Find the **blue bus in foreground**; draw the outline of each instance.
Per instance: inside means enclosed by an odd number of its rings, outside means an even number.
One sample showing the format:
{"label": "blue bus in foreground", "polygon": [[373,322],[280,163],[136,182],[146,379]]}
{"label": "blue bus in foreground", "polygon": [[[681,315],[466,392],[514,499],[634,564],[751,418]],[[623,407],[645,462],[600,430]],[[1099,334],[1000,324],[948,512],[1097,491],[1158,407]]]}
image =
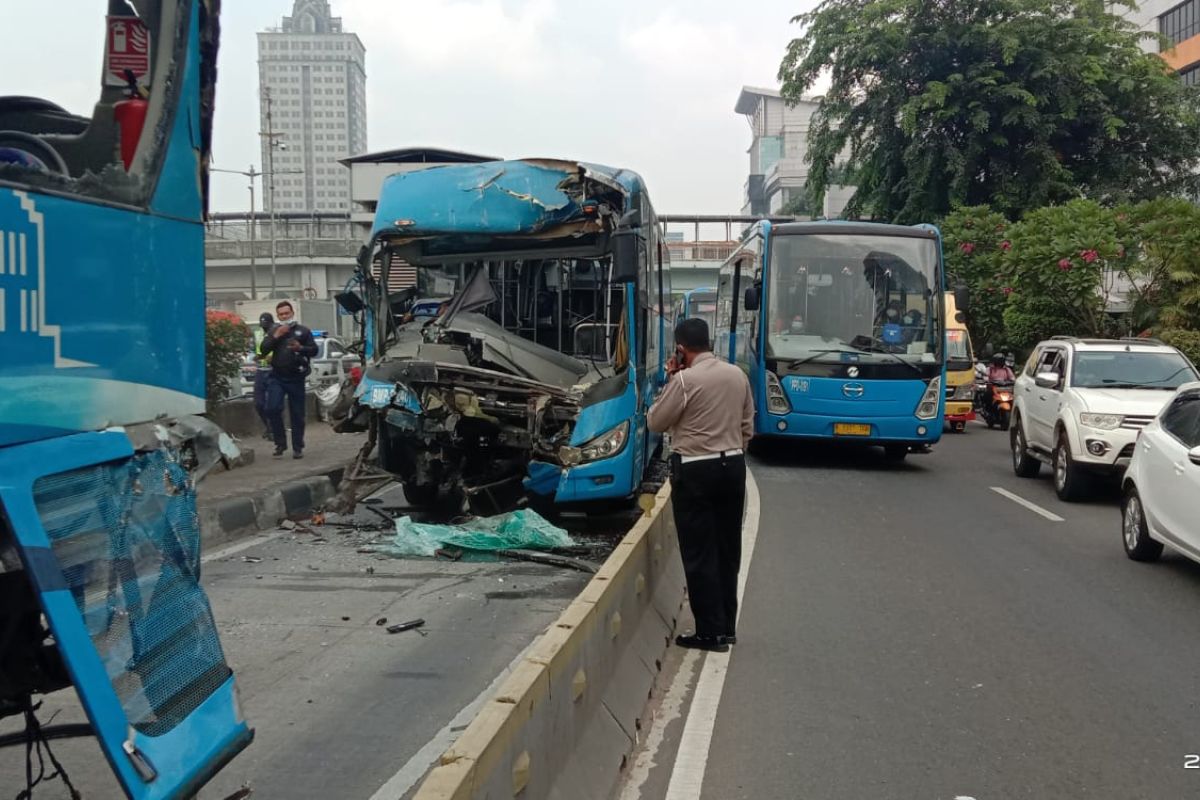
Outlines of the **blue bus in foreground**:
{"label": "blue bus in foreground", "polygon": [[[90,6],[98,38],[104,37],[103,67],[70,77],[95,89],[89,116],[74,115],[45,97],[0,96],[0,720],[15,725],[0,736],[0,773],[33,795],[41,758],[40,738],[93,735],[126,796],[140,800],[191,797],[251,740],[207,598],[199,583],[201,541],[196,509],[196,477],[233,444],[198,414],[205,410],[204,217],[218,37],[217,0],[114,0],[70,5]],[[52,725],[38,698],[73,686],[88,722]],[[45,38],[47,58],[60,46],[56,12],[20,35]],[[9,85],[34,84],[26,64],[8,63]],[[69,72],[69,60],[53,57]]]}
{"label": "blue bus in foreground", "polygon": [[944,407],[945,343],[944,277],[940,233],[933,227],[850,222],[773,223],[762,220],[747,230],[740,245],[720,268],[715,339],[719,355],[744,368],[750,378],[756,405],[755,436],[857,441],[882,446],[889,459],[902,460],[910,451],[923,452],[942,435]]}
{"label": "blue bus in foreground", "polygon": [[[628,499],[637,493],[660,438],[647,430],[645,413],[665,379],[670,291],[667,250],[642,180],[631,171],[572,161],[533,159],[451,165],[392,176],[384,182],[371,237],[358,266],[369,365],[357,390],[357,406],[339,429],[374,428],[380,466],[400,479],[410,502],[464,504],[484,514],[501,510],[525,494],[557,503]],[[415,275],[416,285],[389,294],[389,275],[398,268]],[[405,313],[428,298],[447,298],[433,317]]]}

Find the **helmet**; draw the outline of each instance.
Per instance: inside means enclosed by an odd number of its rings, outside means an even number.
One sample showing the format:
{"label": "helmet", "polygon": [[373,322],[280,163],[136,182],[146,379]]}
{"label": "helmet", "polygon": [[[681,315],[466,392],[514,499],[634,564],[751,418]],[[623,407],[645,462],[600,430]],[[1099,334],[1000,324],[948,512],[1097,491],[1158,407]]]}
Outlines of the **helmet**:
{"label": "helmet", "polygon": [[992,356],[991,361],[993,365],[1000,366],[1004,365],[1006,361],[1005,355],[1002,353],[997,353]]}

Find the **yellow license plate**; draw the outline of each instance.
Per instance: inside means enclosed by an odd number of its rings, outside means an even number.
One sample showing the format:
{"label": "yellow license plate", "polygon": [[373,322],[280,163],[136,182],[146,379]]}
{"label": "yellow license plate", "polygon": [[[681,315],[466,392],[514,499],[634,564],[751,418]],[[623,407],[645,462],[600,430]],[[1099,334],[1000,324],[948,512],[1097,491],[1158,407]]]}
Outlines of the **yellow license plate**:
{"label": "yellow license plate", "polygon": [[871,436],[871,426],[867,424],[834,423],[834,435],[864,436]]}

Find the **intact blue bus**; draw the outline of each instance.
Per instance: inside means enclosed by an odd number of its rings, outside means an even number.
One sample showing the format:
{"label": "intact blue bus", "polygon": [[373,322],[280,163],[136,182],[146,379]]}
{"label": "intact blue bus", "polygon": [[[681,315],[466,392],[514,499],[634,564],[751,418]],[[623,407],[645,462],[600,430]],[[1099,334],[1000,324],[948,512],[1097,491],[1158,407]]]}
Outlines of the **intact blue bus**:
{"label": "intact blue bus", "polygon": [[[661,438],[647,431],[646,412],[665,379],[666,337],[671,335],[669,256],[642,178],[632,171],[572,161],[534,159],[451,165],[391,176],[383,184],[371,237],[361,255],[359,273],[368,364],[357,390],[358,408],[338,429],[375,426],[380,467],[398,477],[413,504],[464,503],[481,512],[494,511],[525,495],[557,504],[626,499],[636,495]],[[403,301],[442,298],[435,316],[396,315],[386,289],[391,271],[403,268],[417,277]]]}
{"label": "intact blue bus", "polygon": [[674,319],[679,320],[690,318],[696,318],[704,320],[709,326],[710,332],[714,329],[716,316],[716,287],[700,287],[686,291],[677,299],[674,309]]}
{"label": "intact blue bus", "polygon": [[[189,797],[251,741],[207,598],[199,585],[200,543],[194,480],[229,442],[200,415],[205,409],[205,274],[203,229],[218,36],[217,0],[113,0],[87,3],[104,56],[89,75],[70,75],[95,91],[86,116],[67,111],[48,97],[0,96],[0,712],[36,741],[38,696],[74,687],[88,723],[41,726],[46,738],[92,734],[126,795],[138,799]],[[46,62],[69,71],[52,11],[41,25],[19,31],[22,37],[42,37]],[[0,740],[5,775],[24,775],[32,753],[13,729]],[[7,63],[8,86],[21,86],[31,65]]]}
{"label": "intact blue bus", "polygon": [[901,460],[911,451],[922,452],[939,439],[943,430],[945,355],[944,273],[939,232],[933,227],[835,221],[773,224],[762,220],[746,230],[739,246],[720,268],[717,297],[716,338],[718,354],[743,368],[750,378],[756,404],[755,437],[853,441],[881,445],[890,459]]}

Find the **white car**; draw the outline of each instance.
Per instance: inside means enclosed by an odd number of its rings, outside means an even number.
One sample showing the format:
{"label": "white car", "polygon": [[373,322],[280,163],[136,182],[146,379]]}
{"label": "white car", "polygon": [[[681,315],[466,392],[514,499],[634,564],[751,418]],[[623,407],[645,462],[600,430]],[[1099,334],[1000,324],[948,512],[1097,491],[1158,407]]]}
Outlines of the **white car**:
{"label": "white car", "polygon": [[1179,389],[1157,418],[1140,432],[1131,464],[1123,480],[1122,528],[1125,551],[1130,558],[1139,561],[1157,560],[1165,544],[1169,544],[1194,560],[1200,561],[1200,382],[1186,384]]}
{"label": "white car", "polygon": [[1085,493],[1091,478],[1097,474],[1121,474],[1130,463],[1138,433],[1154,419],[1179,385],[1200,379],[1200,374],[1179,350],[1152,339],[1099,340],[1059,336],[1039,344],[1016,379],[1010,439],[1014,472],[1021,477],[1036,478],[1043,462],[1053,467],[1055,493],[1064,501],[1075,500]]}

